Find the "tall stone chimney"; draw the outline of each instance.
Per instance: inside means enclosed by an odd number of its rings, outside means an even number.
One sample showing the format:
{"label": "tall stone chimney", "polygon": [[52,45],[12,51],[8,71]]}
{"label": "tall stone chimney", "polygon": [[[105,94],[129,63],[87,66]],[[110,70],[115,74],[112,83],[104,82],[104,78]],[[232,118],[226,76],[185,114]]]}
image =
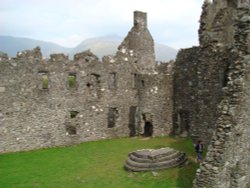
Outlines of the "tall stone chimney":
{"label": "tall stone chimney", "polygon": [[134,11],[134,27],[138,28],[139,29],[143,29],[147,28],[147,13],[142,12],[138,11]]}
{"label": "tall stone chimney", "polygon": [[155,63],[155,62],[154,41],[147,27],[147,13],[146,13],[139,11],[135,11],[134,14],[134,24],[132,28],[124,40],[118,48],[119,49],[123,49],[132,50],[138,59],[138,61],[137,62],[142,72],[150,72],[154,69]]}

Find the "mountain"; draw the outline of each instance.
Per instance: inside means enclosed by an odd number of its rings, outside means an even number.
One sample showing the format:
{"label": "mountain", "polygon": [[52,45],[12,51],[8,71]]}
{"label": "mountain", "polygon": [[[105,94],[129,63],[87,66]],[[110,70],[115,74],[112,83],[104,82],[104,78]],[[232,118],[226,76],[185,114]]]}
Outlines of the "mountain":
{"label": "mountain", "polygon": [[[0,36],[0,51],[7,53],[11,57],[15,57],[18,51],[22,51],[28,49],[32,49],[36,47],[36,46],[40,46],[42,51],[43,56],[49,57],[49,54],[56,53],[62,53],[69,54],[71,58],[76,53],[90,49],[90,50],[100,58],[106,55],[114,55],[117,50],[117,48],[121,42],[122,42],[123,38],[115,35],[110,35],[106,36],[86,39],[74,48],[66,48],[51,42],[46,42],[44,41],[25,38],[6,36]],[[157,61],[168,61],[175,58],[178,51],[166,45],[155,43],[156,57]]]}
{"label": "mountain", "polygon": [[71,50],[70,48],[66,48],[51,42],[47,42],[39,40],[32,39],[26,38],[17,37],[5,36],[0,36],[0,51],[7,53],[10,57],[15,57],[17,52],[29,49],[33,49],[34,48],[38,45],[41,49],[43,56],[47,57],[50,55],[49,54],[61,52],[63,53],[67,53]]}
{"label": "mountain", "polygon": [[121,37],[114,35],[109,35],[107,36],[94,38],[90,38],[85,40],[78,45],[72,50],[70,54],[74,54],[80,52],[84,50],[91,49],[91,51],[99,57],[99,58],[104,56],[105,55],[113,55],[116,53],[117,49],[117,48],[122,41],[123,40]]}
{"label": "mountain", "polygon": [[155,52],[156,60],[159,61],[164,61],[162,62],[166,61],[173,60],[175,59],[178,52],[177,50],[173,48],[166,45],[161,44],[157,43],[155,43]]}

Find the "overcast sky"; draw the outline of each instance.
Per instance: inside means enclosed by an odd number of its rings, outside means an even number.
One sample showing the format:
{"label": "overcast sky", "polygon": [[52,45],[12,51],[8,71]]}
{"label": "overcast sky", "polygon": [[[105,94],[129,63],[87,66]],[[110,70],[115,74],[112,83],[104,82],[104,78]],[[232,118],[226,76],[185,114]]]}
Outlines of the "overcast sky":
{"label": "overcast sky", "polygon": [[198,36],[197,32],[199,25],[199,19],[201,12],[201,7],[204,0],[0,0],[0,35],[21,37],[25,37],[53,42],[68,47],[74,47],[86,38],[103,36],[113,34],[125,37],[133,24],[133,11],[138,10],[143,11],[148,13],[148,27],[155,41],[176,48],[181,48],[190,47],[198,44]]}

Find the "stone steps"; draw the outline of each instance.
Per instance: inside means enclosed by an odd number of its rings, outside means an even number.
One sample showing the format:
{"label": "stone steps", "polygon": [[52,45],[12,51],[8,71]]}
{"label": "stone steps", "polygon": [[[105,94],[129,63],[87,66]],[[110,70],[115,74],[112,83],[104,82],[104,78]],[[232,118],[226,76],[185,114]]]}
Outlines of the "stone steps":
{"label": "stone steps", "polygon": [[147,171],[160,170],[172,167],[179,166],[185,163],[187,160],[186,154],[172,149],[170,148],[160,148],[162,149],[154,150],[150,150],[148,149],[135,151],[129,154],[127,159],[125,163],[125,168],[130,171]]}
{"label": "stone steps", "polygon": [[[154,157],[151,158],[150,156],[144,156],[145,158],[138,156],[134,153],[130,153],[129,156],[129,158],[133,160],[134,161],[141,163],[146,162],[161,162],[170,160],[176,158],[178,154],[179,156],[180,152],[176,151],[173,151],[173,153],[169,153],[169,155],[166,155]],[[149,158],[146,158],[147,157]]]}

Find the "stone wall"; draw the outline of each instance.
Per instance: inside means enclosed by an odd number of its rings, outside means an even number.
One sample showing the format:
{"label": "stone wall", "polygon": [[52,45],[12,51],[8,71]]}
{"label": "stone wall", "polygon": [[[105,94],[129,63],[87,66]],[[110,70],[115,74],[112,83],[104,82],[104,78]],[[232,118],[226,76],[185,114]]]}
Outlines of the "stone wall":
{"label": "stone wall", "polygon": [[[233,45],[229,48],[223,50],[229,54],[228,59],[227,83],[223,90],[223,98],[218,107],[218,117],[215,123],[215,131],[211,140],[206,158],[198,170],[194,184],[194,188],[218,188],[222,187],[231,188],[248,188],[250,184],[250,158],[248,157],[250,154],[250,145],[249,143],[250,135],[249,119],[250,115],[249,105],[250,98],[249,75],[250,65],[249,67],[250,58],[249,54],[250,50],[249,46],[250,16],[249,2],[241,2],[238,6],[230,7],[231,1],[228,1],[228,10],[234,8],[233,25]],[[214,42],[212,49],[216,50],[219,46],[230,47],[229,43],[226,42],[222,45]],[[246,7],[243,3],[247,3]]]}
{"label": "stone wall", "polygon": [[198,55],[200,50],[198,46],[190,49],[183,49],[178,53],[176,61],[173,68],[173,72],[174,78],[173,82],[174,102],[174,108],[173,121],[174,119],[173,128],[173,135],[179,135],[185,137],[189,135],[193,135],[195,131],[196,126],[195,125],[195,120],[197,112],[197,107],[196,103],[197,99],[197,73]]}
{"label": "stone wall", "polygon": [[190,49],[186,49],[179,52],[174,68],[174,134],[183,136],[190,135],[195,140],[201,138],[208,144],[215,128],[215,122],[218,116],[217,113],[217,106],[221,100],[223,95],[223,89],[226,85],[227,81],[228,67],[231,61],[231,55],[227,49],[218,47],[214,47],[212,46],[206,46],[194,47]]}
{"label": "stone wall", "polygon": [[[117,51],[116,56],[105,56],[101,61],[93,54],[89,50],[75,55],[73,60],[69,60],[67,56],[63,54],[52,54],[49,59],[43,59],[39,48],[24,51],[17,54],[16,58],[8,59],[5,53],[0,60],[0,152],[6,152],[35,149],[38,148],[72,144],[92,140],[129,136],[134,136],[145,133],[145,126],[149,124],[152,125],[152,136],[166,135],[171,131],[172,105],[171,101],[172,93],[172,87],[167,87],[172,85],[172,75],[164,69],[162,72],[156,64],[147,72],[142,70],[143,62],[138,63],[139,55],[133,51],[138,48],[134,45],[132,50],[129,46],[124,46]],[[133,36],[136,40],[141,41],[147,40],[144,35]],[[153,48],[152,40],[148,45],[144,42],[145,48],[149,49]],[[154,58],[154,50],[147,55]],[[146,22],[146,14],[142,13]],[[147,30],[144,24],[142,28]],[[142,14],[137,11],[136,15]]]}
{"label": "stone wall", "polygon": [[225,187],[246,188],[250,186],[250,161],[249,157],[250,153],[249,136],[250,132],[249,123],[249,94],[250,90],[249,86],[250,38],[250,14],[249,1],[236,1],[226,0],[218,1],[205,1],[203,7],[203,11],[201,16],[199,34],[200,46],[182,50],[178,54],[176,62],[174,66],[174,122],[173,133],[182,136],[190,135],[195,141],[199,138],[203,140],[208,148],[208,152],[205,160],[198,169],[194,185],[195,188],[216,188]]}
{"label": "stone wall", "polygon": [[201,136],[204,140],[208,142],[210,140],[215,128],[215,122],[218,117],[217,107],[222,98],[223,94],[223,89],[226,85],[228,80],[227,78],[228,72],[228,67],[231,61],[231,54],[225,49],[209,46],[209,47],[205,49],[201,49],[202,51],[201,60],[198,66],[198,80],[197,91],[198,89],[197,98],[197,107],[198,115],[196,119],[196,124],[199,128],[195,131],[197,136],[200,131]]}
{"label": "stone wall", "polygon": [[[228,81],[228,74],[229,66],[232,62],[232,55],[231,51],[235,44],[234,34],[235,32],[235,20],[237,7],[229,6],[230,3],[226,1],[215,1],[212,3],[208,1],[204,2],[200,23],[201,21],[199,32],[200,46],[189,49],[181,50],[178,54],[174,68],[174,133],[179,135],[186,136],[188,134],[195,140],[201,137],[208,145],[215,128],[215,123],[218,117],[217,107],[223,96],[223,89],[226,85]],[[243,5],[239,3],[240,8]]]}
{"label": "stone wall", "polygon": [[[152,75],[141,75],[140,77],[141,85],[139,91],[139,101],[140,111],[142,115],[150,116],[150,122],[153,126],[153,134],[160,135],[167,135],[171,133],[172,129],[172,113],[173,109],[172,94],[172,75],[166,75],[156,73]],[[142,130],[146,124],[147,120],[143,117],[141,123]]]}
{"label": "stone wall", "polygon": [[201,137],[208,144],[210,140],[215,128],[215,123],[218,117],[217,107],[222,98],[223,94],[224,87],[226,86],[228,80],[227,75],[228,77],[228,68],[232,60],[231,54],[227,49],[218,47],[209,46],[209,47],[200,49],[202,52],[200,57],[201,59],[198,65],[198,71],[197,100],[197,112],[196,123],[195,121],[197,127],[196,131],[196,135]]}

